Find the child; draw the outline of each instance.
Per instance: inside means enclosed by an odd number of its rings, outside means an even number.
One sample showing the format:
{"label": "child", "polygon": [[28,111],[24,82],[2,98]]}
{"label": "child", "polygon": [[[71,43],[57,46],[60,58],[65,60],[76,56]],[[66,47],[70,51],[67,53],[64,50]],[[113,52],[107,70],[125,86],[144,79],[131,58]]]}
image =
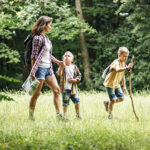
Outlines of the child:
{"label": "child", "polygon": [[57,73],[60,77],[60,87],[62,95],[63,101],[63,111],[65,119],[66,117],[67,111],[67,107],[69,104],[70,97],[71,99],[75,105],[76,115],[77,118],[82,119],[80,113],[79,109],[79,105],[80,101],[78,95],[77,83],[80,82],[81,78],[81,74],[79,70],[75,64],[73,64],[73,60],[74,58],[73,54],[69,51],[67,51],[63,56],[63,60],[64,64],[60,65],[58,69]]}
{"label": "child", "polygon": [[[118,51],[118,59],[114,60],[111,65],[110,68],[111,71],[110,72],[106,77],[104,83],[103,83],[105,87],[109,97],[110,101],[104,101],[104,106],[105,104],[106,111],[108,111],[109,115],[108,114],[108,119],[113,119],[113,114],[112,114],[114,103],[122,102],[124,99],[124,94],[122,92],[126,93],[126,86],[124,73],[126,70],[130,70],[133,66],[133,65],[131,62],[127,67],[125,64],[126,60],[128,59],[129,51],[126,47],[120,47]],[[120,84],[121,80],[122,82],[123,88],[123,92],[122,91]]]}

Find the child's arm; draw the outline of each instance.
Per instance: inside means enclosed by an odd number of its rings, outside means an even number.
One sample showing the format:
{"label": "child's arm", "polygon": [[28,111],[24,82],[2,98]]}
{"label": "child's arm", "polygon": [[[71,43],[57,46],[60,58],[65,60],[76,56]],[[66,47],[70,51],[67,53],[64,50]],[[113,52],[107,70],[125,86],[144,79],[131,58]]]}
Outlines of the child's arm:
{"label": "child's arm", "polygon": [[125,74],[122,79],[123,91],[126,95],[127,92],[126,85]]}
{"label": "child's arm", "polygon": [[77,76],[74,78],[78,81],[76,82],[80,82],[81,80],[81,74],[77,66],[76,68]]}
{"label": "child's arm", "polygon": [[64,63],[60,65],[57,72],[57,75],[60,76],[62,75],[62,72],[65,67],[65,64]]}
{"label": "child's arm", "polygon": [[121,72],[126,70],[130,70],[133,66],[133,63],[131,63],[127,66],[120,68],[119,63],[118,61],[116,64],[112,65],[111,69],[113,69],[117,72]]}
{"label": "child's arm", "polygon": [[69,78],[68,81],[70,83],[77,83],[81,81],[81,74],[78,68],[77,67],[75,68],[76,70],[77,75],[76,76],[73,80],[73,78]]}

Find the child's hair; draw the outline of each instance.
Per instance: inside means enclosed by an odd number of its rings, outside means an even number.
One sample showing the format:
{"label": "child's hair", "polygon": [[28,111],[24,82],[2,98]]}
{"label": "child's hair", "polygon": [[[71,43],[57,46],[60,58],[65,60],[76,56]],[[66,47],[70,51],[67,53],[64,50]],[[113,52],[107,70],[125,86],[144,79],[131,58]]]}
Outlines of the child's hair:
{"label": "child's hair", "polygon": [[125,47],[120,47],[118,51],[118,54],[129,53],[129,50]]}
{"label": "child's hair", "polygon": [[72,63],[74,59],[74,56],[72,52],[70,51],[66,51],[63,56],[63,59],[66,53],[70,53],[71,54],[73,59],[72,58]]}

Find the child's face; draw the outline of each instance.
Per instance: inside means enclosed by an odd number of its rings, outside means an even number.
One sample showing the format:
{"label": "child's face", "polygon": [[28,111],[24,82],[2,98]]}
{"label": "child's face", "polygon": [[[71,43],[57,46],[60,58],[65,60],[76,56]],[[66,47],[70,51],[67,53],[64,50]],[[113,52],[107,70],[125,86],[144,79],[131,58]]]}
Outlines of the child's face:
{"label": "child's face", "polygon": [[120,61],[125,62],[127,61],[129,54],[130,53],[121,53],[123,54],[119,53],[118,56]]}
{"label": "child's face", "polygon": [[70,52],[66,52],[63,58],[63,61],[67,64],[69,64],[73,62],[73,57],[71,53]]}

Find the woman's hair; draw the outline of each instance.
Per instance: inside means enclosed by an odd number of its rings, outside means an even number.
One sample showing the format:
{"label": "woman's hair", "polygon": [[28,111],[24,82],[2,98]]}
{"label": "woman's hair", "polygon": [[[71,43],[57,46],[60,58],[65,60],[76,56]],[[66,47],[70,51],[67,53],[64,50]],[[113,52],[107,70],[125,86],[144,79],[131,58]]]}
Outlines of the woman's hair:
{"label": "woman's hair", "polygon": [[118,54],[127,53],[129,53],[129,50],[125,47],[120,47],[118,51]]}
{"label": "woman's hair", "polygon": [[45,29],[48,24],[52,22],[52,18],[51,18],[47,16],[41,16],[35,23],[32,28],[32,35],[39,34]]}

